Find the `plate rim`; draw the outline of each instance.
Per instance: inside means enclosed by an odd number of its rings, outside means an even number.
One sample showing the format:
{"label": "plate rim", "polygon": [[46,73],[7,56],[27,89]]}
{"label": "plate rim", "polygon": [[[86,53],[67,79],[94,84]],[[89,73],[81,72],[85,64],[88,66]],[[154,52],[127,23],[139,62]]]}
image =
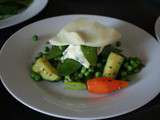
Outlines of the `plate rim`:
{"label": "plate rim", "polygon": [[[74,119],[79,119],[83,120],[88,119],[102,119],[115,117],[126,114],[127,113],[129,113],[142,107],[154,99],[160,92],[160,90],[156,95],[152,96],[152,98],[141,105],[131,109],[127,110],[123,112],[120,112],[120,113],[107,116],[91,117],[84,118],[82,117],[72,117],[64,115],[58,114],[56,112],[56,114],[44,111],[45,110],[37,109],[37,108],[26,103],[21,100],[21,98],[17,97],[7,86],[4,81],[2,76],[0,73],[0,78],[2,82],[2,83],[9,93],[17,100],[21,103],[28,107],[29,107],[29,108],[41,113],[46,114],[50,116],[61,118]],[[32,24],[44,21],[50,19],[52,19],[56,17],[66,17],[73,16],[71,17],[78,16],[87,16],[85,17],[90,16],[101,17],[114,19],[124,22],[133,26],[144,31],[144,32],[148,34],[154,39],[155,39],[155,42],[159,43],[158,42],[152,34],[151,36],[151,34],[140,27],[124,20],[108,16],[97,15],[91,14],[70,14],[68,15],[62,15],[46,18],[29,24],[25,26],[18,30],[18,31],[8,38],[8,39],[3,45],[1,48],[0,53],[0,57],[2,52],[5,47],[6,45],[7,47],[7,41],[11,39],[14,35],[24,29]]]}
{"label": "plate rim", "polygon": [[157,26],[158,22],[160,25],[160,16],[158,17],[157,17],[154,28],[155,32],[155,36],[156,36],[158,42],[160,42],[160,36],[158,36],[158,30],[157,32],[158,27],[157,29],[158,25]]}

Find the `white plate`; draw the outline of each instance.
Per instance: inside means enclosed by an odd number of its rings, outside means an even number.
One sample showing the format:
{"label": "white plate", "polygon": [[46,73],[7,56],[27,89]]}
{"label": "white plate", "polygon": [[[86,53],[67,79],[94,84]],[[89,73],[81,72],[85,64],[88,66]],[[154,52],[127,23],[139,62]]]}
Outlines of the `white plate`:
{"label": "white plate", "polygon": [[[160,73],[159,65],[160,57],[159,53],[160,51],[160,46],[152,36],[143,30],[131,24],[124,21],[113,18],[107,17],[88,15],[69,15],[63,16],[55,17],[43,20],[29,25],[17,32],[7,40],[1,51],[0,58],[0,72],[2,81],[4,85],[7,89],[16,99],[24,104],[29,107],[37,111],[53,116],[65,118],[76,119],[98,119],[107,118],[120,115],[134,110],[142,106],[152,100],[160,91],[160,79],[159,81]],[[127,51],[130,54],[140,57],[144,61],[146,65],[141,72],[132,78],[133,80],[128,88],[118,91],[112,94],[106,95],[99,95],[91,94],[86,91],[67,91],[63,89],[62,83],[40,82],[35,82],[29,78],[29,67],[36,53],[50,37],[56,34],[64,25],[73,20],[80,17],[84,17],[98,21],[106,25],[111,26],[119,30],[122,34],[122,42],[123,46]],[[39,34],[40,40],[36,43],[34,43],[31,38],[34,33]]]}
{"label": "white plate", "polygon": [[48,1],[49,0],[34,0],[33,2],[27,9],[20,13],[16,15],[15,15],[3,20],[0,20],[0,29],[12,26],[13,25],[20,23],[36,15],[43,10],[46,5],[47,5]]}
{"label": "white plate", "polygon": [[156,19],[155,28],[155,33],[158,40],[160,41],[160,17],[158,17],[157,21]]}

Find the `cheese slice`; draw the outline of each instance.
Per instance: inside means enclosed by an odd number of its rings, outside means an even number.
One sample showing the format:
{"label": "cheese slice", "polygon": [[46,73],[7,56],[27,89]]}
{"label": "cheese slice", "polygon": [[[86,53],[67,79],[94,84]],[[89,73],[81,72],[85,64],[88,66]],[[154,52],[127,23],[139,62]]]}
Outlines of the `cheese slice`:
{"label": "cheese slice", "polygon": [[82,18],[80,18],[68,24],[61,30],[60,31],[53,39],[49,40],[50,44],[55,45],[75,45],[83,45],[95,47],[102,47],[115,42],[119,39],[121,38],[121,34],[116,30],[113,28],[105,26],[99,23],[88,19]]}
{"label": "cheese slice", "polygon": [[83,65],[84,67],[89,68],[90,64],[85,57],[81,49],[81,46],[77,45],[69,45],[65,50],[63,53],[63,55],[61,59],[62,60],[69,58],[77,61]]}

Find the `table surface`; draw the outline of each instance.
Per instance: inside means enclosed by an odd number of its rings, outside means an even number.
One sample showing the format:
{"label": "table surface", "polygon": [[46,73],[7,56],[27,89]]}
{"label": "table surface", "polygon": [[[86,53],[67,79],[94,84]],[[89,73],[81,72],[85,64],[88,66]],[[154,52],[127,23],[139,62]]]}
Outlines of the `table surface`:
{"label": "table surface", "polygon": [[[18,30],[27,25],[33,22],[46,18],[60,15],[73,14],[92,14],[99,15],[108,16],[121,19],[132,23],[142,28],[154,36],[154,25],[156,20],[160,14],[160,2],[158,3],[159,0],[104,0],[49,0],[49,2],[45,9],[39,14],[36,16],[20,24],[4,29],[0,30],[0,48],[1,48],[5,41],[14,33]],[[48,116],[41,113],[35,111],[25,106],[12,97],[7,91],[4,87],[0,81],[0,113],[1,117],[7,118],[10,119],[23,120],[21,119],[28,120],[32,119],[37,120],[52,120],[57,118],[49,116]],[[146,105],[132,112],[117,117],[111,118],[109,119],[112,120],[139,120],[146,119],[144,120],[160,119],[160,95],[158,95],[158,96]],[[58,120],[64,120],[62,119],[58,118],[60,119]]]}

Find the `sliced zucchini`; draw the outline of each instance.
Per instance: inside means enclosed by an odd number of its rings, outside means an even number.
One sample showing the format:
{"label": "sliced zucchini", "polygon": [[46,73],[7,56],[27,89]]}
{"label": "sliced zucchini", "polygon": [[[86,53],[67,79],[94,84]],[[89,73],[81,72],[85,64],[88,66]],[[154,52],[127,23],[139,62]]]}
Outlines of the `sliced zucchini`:
{"label": "sliced zucchini", "polygon": [[44,80],[53,81],[59,80],[60,77],[59,77],[55,68],[50,64],[46,58],[42,57],[40,57],[40,58],[36,60],[35,64],[33,64],[32,69],[34,72],[39,73]]}
{"label": "sliced zucchini", "polygon": [[125,58],[120,55],[116,53],[112,52],[109,54],[104,70],[103,75],[103,76],[113,78],[113,79],[116,78],[117,75],[122,64],[124,60],[124,59]]}

